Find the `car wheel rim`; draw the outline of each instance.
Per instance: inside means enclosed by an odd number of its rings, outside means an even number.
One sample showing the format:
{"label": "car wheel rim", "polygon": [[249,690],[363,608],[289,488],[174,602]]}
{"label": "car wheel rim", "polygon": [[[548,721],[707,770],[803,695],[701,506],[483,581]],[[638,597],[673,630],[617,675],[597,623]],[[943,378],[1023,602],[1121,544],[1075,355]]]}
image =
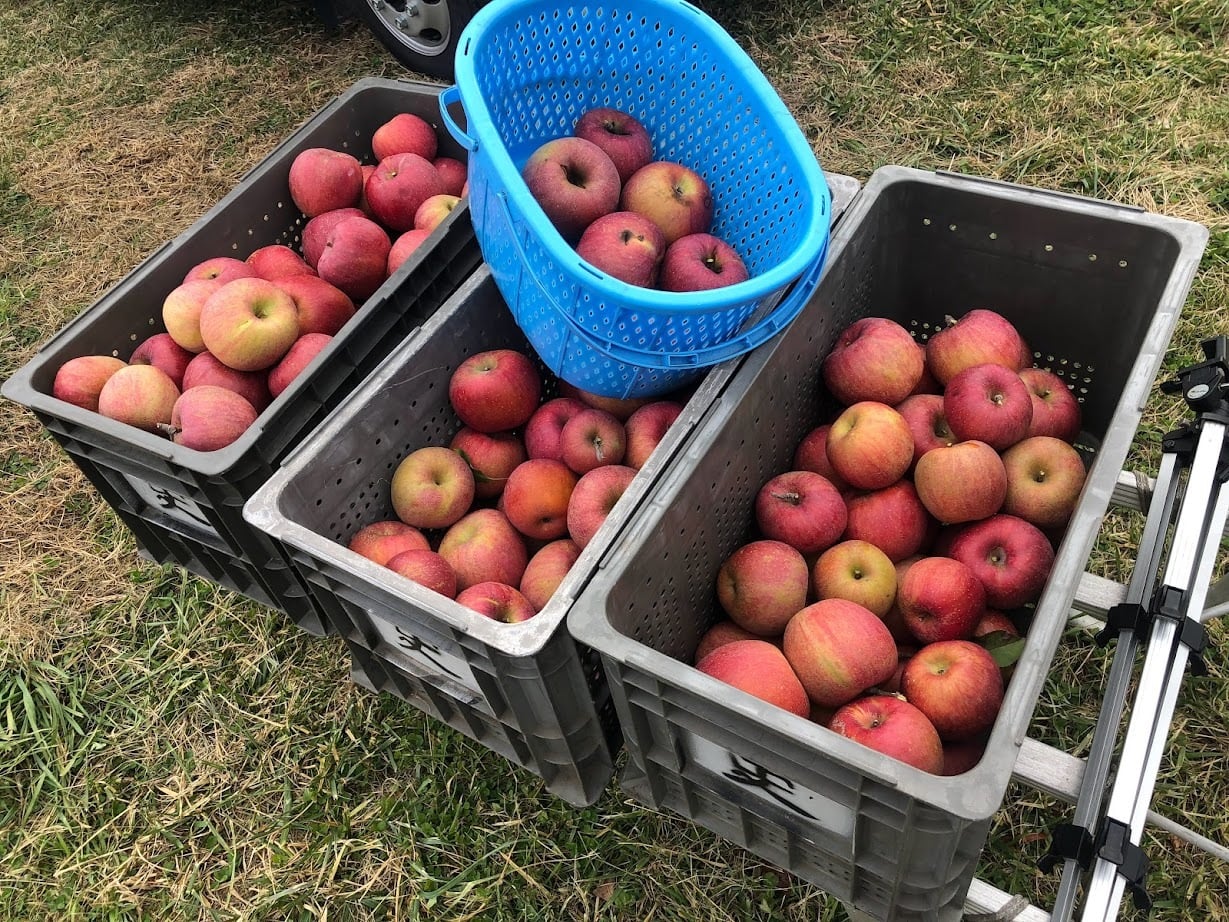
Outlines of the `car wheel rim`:
{"label": "car wheel rim", "polygon": [[447,0],[367,0],[369,6],[383,24],[388,35],[411,51],[420,55],[433,56],[441,54],[448,48],[451,36],[450,18]]}

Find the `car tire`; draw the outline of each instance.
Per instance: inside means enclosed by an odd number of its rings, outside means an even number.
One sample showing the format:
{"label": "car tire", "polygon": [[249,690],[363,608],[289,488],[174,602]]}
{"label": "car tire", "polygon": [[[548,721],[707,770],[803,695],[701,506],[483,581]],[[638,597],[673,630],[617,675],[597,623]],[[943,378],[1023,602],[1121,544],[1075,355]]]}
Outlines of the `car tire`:
{"label": "car tire", "polygon": [[453,77],[455,53],[462,31],[476,11],[480,0],[352,0],[355,12],[375,36],[403,66],[420,74],[449,80]]}

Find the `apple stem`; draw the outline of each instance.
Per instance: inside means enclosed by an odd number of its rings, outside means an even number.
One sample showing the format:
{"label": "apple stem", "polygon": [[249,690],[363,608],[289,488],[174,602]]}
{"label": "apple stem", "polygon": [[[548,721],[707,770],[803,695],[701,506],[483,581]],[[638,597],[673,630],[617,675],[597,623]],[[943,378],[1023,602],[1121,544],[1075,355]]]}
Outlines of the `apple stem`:
{"label": "apple stem", "polygon": [[945,324],[950,327],[957,324],[958,319],[949,314],[944,315]]}
{"label": "apple stem", "polygon": [[593,442],[596,455],[596,459],[600,462],[604,460],[603,440],[599,437],[594,437]]}
{"label": "apple stem", "polygon": [[156,428],[168,437],[172,439],[181,430],[180,428],[168,423],[158,423]]}
{"label": "apple stem", "polygon": [[775,492],[771,494],[774,498],[776,498],[795,506],[800,505],[801,499],[801,495],[796,492],[791,492],[777,493]]}

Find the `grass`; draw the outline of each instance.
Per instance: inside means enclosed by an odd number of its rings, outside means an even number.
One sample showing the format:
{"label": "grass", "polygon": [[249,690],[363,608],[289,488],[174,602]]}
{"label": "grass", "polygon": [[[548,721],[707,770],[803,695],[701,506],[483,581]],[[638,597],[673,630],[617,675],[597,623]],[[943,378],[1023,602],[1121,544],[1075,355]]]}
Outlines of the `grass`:
{"label": "grass", "polygon": [[[276,613],[172,568],[144,563],[123,524],[29,414],[11,405],[0,422],[0,919],[215,920],[843,919],[843,911],[819,891],[684,821],[639,807],[613,785],[594,807],[574,811],[486,748],[386,696],[376,697],[351,684],[341,642],[309,638]],[[1202,338],[1226,331],[1229,294],[1229,14],[1217,0],[821,2],[798,0],[753,8],[723,0],[705,5],[752,54],[798,118],[826,169],[865,178],[883,163],[950,169],[1124,202],[1207,224],[1212,237],[1164,366],[1166,375],[1192,360]],[[55,331],[225,194],[253,164],[310,114],[362,76],[403,73],[353,21],[327,36],[307,4],[254,2],[26,4],[0,0],[0,377],[10,375]],[[1222,655],[1212,653],[1211,677],[1186,684],[1153,806],[1221,842],[1229,841],[1229,791],[1221,757],[1229,704]],[[1047,906],[1056,883],[1034,871],[1050,825],[1067,814],[1047,797],[1013,786],[983,855],[979,874]],[[1088,743],[1109,656],[1076,630],[1062,644],[1031,733],[1077,751]],[[1147,833],[1158,919],[1229,918],[1227,869],[1165,835]],[[1089,568],[1121,580],[1129,575],[1141,517],[1119,512],[1108,518]],[[1181,408],[1157,392],[1149,403],[1130,464],[1154,471],[1158,436],[1182,418]]]}

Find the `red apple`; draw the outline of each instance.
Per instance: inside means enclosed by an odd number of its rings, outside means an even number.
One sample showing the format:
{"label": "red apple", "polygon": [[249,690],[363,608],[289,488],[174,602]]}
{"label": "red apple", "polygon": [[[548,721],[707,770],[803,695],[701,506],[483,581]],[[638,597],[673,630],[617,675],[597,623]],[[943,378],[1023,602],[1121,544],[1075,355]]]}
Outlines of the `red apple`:
{"label": "red apple", "polygon": [[248,401],[233,391],[223,387],[204,385],[185,390],[173,405],[169,425],[161,429],[177,444],[199,451],[214,451],[231,444],[241,436],[256,419],[257,411]]}
{"label": "red apple", "polygon": [[983,734],[967,740],[944,742],[943,747],[943,766],[941,774],[945,776],[955,776],[963,774],[973,769],[983,758],[988,740],[988,734]]}
{"label": "red apple", "polygon": [[570,419],[578,413],[586,409],[587,405],[578,399],[570,397],[557,397],[542,403],[534,412],[525,425],[524,441],[528,458],[545,458],[562,461],[563,457],[561,438],[563,428]]}
{"label": "red apple", "polygon": [[545,544],[531,557],[522,576],[519,587],[521,592],[539,612],[546,606],[580,555],[581,549],[569,538],[561,538]]}
{"label": "red apple", "polygon": [[424,200],[415,213],[413,220],[413,229],[432,231],[447,218],[450,213],[460,204],[461,200],[459,196],[444,192],[433,195]]}
{"label": "red apple", "polygon": [[387,274],[391,276],[432,234],[428,229],[415,228],[404,232],[397,236],[390,248],[387,261]]}
{"label": "red apple", "polygon": [[625,183],[637,170],[651,162],[653,155],[653,145],[648,132],[641,122],[627,112],[610,107],[600,107],[585,111],[577,121],[573,131],[574,135],[594,143],[608,155],[615,166],[621,183]]}
{"label": "red apple", "polygon": [[366,183],[365,190],[367,204],[375,218],[386,230],[402,232],[415,227],[415,215],[425,201],[435,195],[446,194],[445,183],[430,161],[415,153],[407,152],[390,155],[381,161]]}
{"label": "red apple", "polygon": [[277,280],[277,285],[291,297],[297,307],[300,334],[317,333],[336,335],[357,311],[352,299],[338,287],[312,274],[288,277]]}
{"label": "red apple", "polygon": [[807,563],[800,552],[784,542],[772,540],[755,540],[741,546],[723,561],[717,573],[716,591],[719,604],[732,621],[758,637],[779,636],[792,617],[806,606],[809,576]]}
{"label": "red apple", "polygon": [[544,458],[527,460],[512,470],[507,479],[502,496],[503,509],[509,520],[518,531],[530,538],[548,541],[564,537],[567,533],[567,517],[569,505],[577,483],[577,476],[563,462]]}
{"label": "red apple", "polygon": [[947,640],[923,646],[906,664],[900,681],[906,699],[926,715],[944,740],[957,741],[979,736],[993,725],[1002,703],[1003,687],[1000,670],[990,653],[977,644],[967,640]]}
{"label": "red apple", "polygon": [[866,400],[894,406],[902,402],[916,387],[922,376],[924,357],[910,333],[896,321],[882,317],[863,317],[846,327],[821,364],[821,374],[825,384],[836,399],[846,406]]}
{"label": "red apple", "polygon": [[528,552],[523,537],[511,524],[503,513],[496,509],[482,508],[468,513],[446,531],[439,544],[438,551],[453,568],[457,575],[459,590],[487,581],[496,581],[512,586],[518,586],[528,562]]}
{"label": "red apple", "polygon": [[966,368],[949,380],[944,391],[944,414],[953,433],[959,440],[981,440],[1000,452],[1026,437],[1031,422],[1032,402],[1028,389],[1016,371],[998,364],[985,363]]}
{"label": "red apple", "polygon": [[302,233],[302,251],[305,262],[315,270],[333,228],[342,221],[349,217],[370,218],[364,211],[357,207],[347,207],[326,212],[312,218],[304,225]]}
{"label": "red apple", "polygon": [[561,379],[559,383],[559,396],[575,398],[589,406],[605,410],[621,421],[626,422],[635,410],[660,398],[656,397],[628,398],[607,397],[585,391]]}
{"label": "red apple", "polygon": [[933,449],[919,459],[914,472],[914,481],[921,503],[941,523],[962,523],[986,518],[1000,510],[1007,493],[1007,475],[1001,456],[987,443],[975,439]]}
{"label": "red apple", "polygon": [[365,300],[379,288],[387,277],[388,256],[391,246],[389,237],[380,225],[367,217],[345,217],[332,227],[325,241],[316,266],[320,278],[340,289],[357,304]]}
{"label": "red apple", "polygon": [[560,442],[565,464],[578,475],[582,475],[600,466],[621,463],[626,452],[626,432],[623,424],[608,412],[594,408],[586,408],[575,415],[565,424],[560,436]]}
{"label": "red apple", "polygon": [[564,238],[573,242],[578,240],[586,227],[601,216],[615,211],[618,204],[621,185],[617,169],[609,156],[591,141],[571,136],[551,140],[537,148],[524,165],[522,174],[529,191]]}
{"label": "red apple", "polygon": [[168,333],[181,347],[194,354],[204,352],[206,348],[200,334],[200,314],[204,303],[226,283],[215,279],[198,279],[182,283],[171,291],[164,300],[161,313],[164,325]]}
{"label": "red apple", "polygon": [[536,613],[531,603],[514,587],[500,581],[485,581],[467,587],[461,590],[455,598],[458,603],[484,616],[503,623],[518,623],[526,621],[533,617]]}
{"label": "red apple", "polygon": [[730,619],[724,619],[715,623],[701,636],[691,660],[693,664],[700,662],[704,657],[721,646],[740,640],[767,640],[779,648],[783,645],[781,635],[767,638],[755,634],[738,625]]}
{"label": "red apple", "polygon": [[300,275],[315,275],[315,271],[298,252],[283,244],[275,244],[256,248],[245,260],[256,276],[272,281],[278,281],[284,278]]}
{"label": "red apple", "polygon": [[332,336],[321,333],[307,333],[298,338],[283,357],[268,373],[268,385],[271,396],[275,398],[287,389],[292,381],[305,370],[320,352],[324,350],[332,340]]}
{"label": "red apple", "polygon": [[424,549],[410,549],[399,552],[388,560],[386,566],[391,570],[447,598],[455,598],[457,594],[457,582],[456,575],[451,566],[438,552]]}
{"label": "red apple", "polygon": [[437,153],[438,141],[434,128],[425,120],[417,115],[405,112],[396,114],[376,128],[371,137],[372,152],[378,162],[396,154],[410,152],[428,160],[434,159]]}
{"label": "red apple", "polygon": [[660,400],[644,406],[632,413],[625,423],[626,447],[623,463],[637,470],[643,467],[656,447],[664,437],[669,428],[682,412],[683,406],[674,400]]}
{"label": "red apple", "polygon": [[142,341],[133,352],[129,359],[129,364],[147,364],[157,366],[167,374],[182,391],[184,370],[194,357],[193,353],[183,348],[167,333],[157,333]]}
{"label": "red apple", "polygon": [[713,213],[713,200],[708,182],[693,169],[676,162],[658,160],[646,164],[631,175],[623,186],[619,202],[620,210],[633,211],[648,217],[661,228],[667,245],[688,234],[707,233],[710,229]]}
{"label": "red apple", "polygon": [[382,566],[397,555],[409,550],[429,550],[429,543],[420,530],[399,520],[384,520],[368,524],[355,533],[347,544],[348,549]]}
{"label": "red apple", "polygon": [[481,432],[491,432],[515,429],[525,424],[538,407],[541,390],[541,377],[536,366],[525,354],[511,349],[497,349],[480,352],[466,358],[451,375],[449,386],[449,399],[454,410],[464,424]]}
{"label": "red apple", "polygon": [[442,156],[435,158],[432,162],[444,183],[446,192],[464,198],[466,193],[467,177],[468,170],[466,164],[461,161],[450,157]]}
{"label": "red apple", "polygon": [[931,335],[926,346],[927,364],[931,372],[940,383],[945,385],[961,371],[978,364],[992,363],[1001,365],[1017,372],[1027,364],[1028,349],[1015,327],[1002,315],[988,309],[973,309],[957,320],[949,318],[948,325]]}
{"label": "red apple", "polygon": [[910,467],[913,457],[913,440],[904,418],[894,409],[886,404],[872,401],[862,401],[845,408],[831,426],[826,443],[828,458],[839,476],[852,487],[863,490],[876,490],[889,486],[901,479]]}
{"label": "red apple", "polygon": [[1079,402],[1061,377],[1049,370],[1028,366],[1019,373],[1030,393],[1033,410],[1028,436],[1047,435],[1073,443],[1081,430],[1082,414]]}
{"label": "red apple", "polygon": [[926,452],[933,449],[952,445],[958,440],[952,432],[944,411],[944,400],[941,394],[922,393],[910,395],[895,407],[907,423],[914,442],[914,466]]}
{"label": "red apple", "polygon": [[253,277],[256,273],[245,261],[234,257],[223,257],[209,258],[197,264],[186,273],[183,282],[188,282],[198,280],[214,280],[222,284],[238,278]]}
{"label": "red apple", "polygon": [[256,371],[270,368],[284,356],[299,335],[298,312],[293,299],[274,283],[253,277],[237,279],[225,284],[210,296],[200,310],[200,335],[207,349],[223,364],[240,371]]}
{"label": "red apple", "polygon": [[172,409],[181,392],[168,375],[154,365],[126,365],[112,373],[101,387],[98,396],[97,412],[111,419],[151,432],[159,432],[159,427],[170,423]]}
{"label": "red apple", "polygon": [[1018,517],[1006,514],[998,514],[986,519],[965,525],[952,537],[949,554],[967,565],[984,585],[987,604],[993,608],[1010,610],[1037,599],[1043,589],[1054,560],[1053,548],[1044,533],[1035,526]]}
{"label": "red apple", "polygon": [[760,488],[755,499],[755,518],[760,531],[767,538],[782,541],[806,555],[815,554],[829,547],[839,539],[847,524],[847,510],[845,501],[834,485],[823,476],[809,471],[790,471],[774,476]]}
{"label": "red apple", "polygon": [[52,386],[52,395],[58,399],[91,411],[97,411],[99,395],[107,380],[127,364],[115,356],[95,355],[86,355],[67,360],[57,371]]}
{"label": "red apple", "polygon": [[890,678],[896,670],[898,659],[896,644],[882,620],[867,608],[851,601],[833,598],[819,601],[801,610],[789,622],[784,632],[784,654],[798,675],[812,701],[826,707],[837,707],[852,700],[864,691]]}
{"label": "red apple", "polygon": [[837,474],[828,457],[827,450],[827,438],[832,424],[823,424],[812,429],[805,434],[796,447],[792,462],[792,469],[813,471],[828,478],[839,491],[844,492],[850,488]]}
{"label": "red apple", "polygon": [[890,695],[875,695],[859,699],[840,708],[830,719],[827,725],[830,730],[897,760],[931,774],[939,774],[943,767],[943,749],[938,733],[925,715],[917,708],[900,698]]}
{"label": "red apple", "polygon": [[890,486],[877,490],[846,494],[847,524],[842,538],[863,540],[879,548],[894,562],[916,555],[927,543],[935,523],[923,504],[913,483],[902,478]]}
{"label": "red apple", "polygon": [[360,162],[351,154],[327,148],[309,148],[296,155],[289,170],[288,182],[291,199],[303,214],[310,218],[328,211],[357,205],[362,189],[362,172]]}
{"label": "red apple", "polygon": [[897,601],[911,634],[923,644],[944,640],[970,638],[974,626],[986,609],[986,595],[982,584],[970,567],[955,559],[935,556],[920,558],[908,568],[897,591]]}
{"label": "red apple", "polygon": [[682,236],[667,247],[661,268],[661,288],[667,291],[680,292],[711,290],[736,284],[749,279],[749,273],[741,257],[735,249],[724,240],[708,233],[695,233]]}
{"label": "red apple", "polygon": [[801,717],[809,717],[810,703],[805,689],[781,650],[774,645],[761,639],[735,641],[722,645],[697,662],[695,668],[701,672]]}
{"label": "red apple", "polygon": [[474,499],[475,481],[471,469],[459,454],[444,446],[427,446],[412,451],[397,465],[391,483],[391,501],[397,517],[405,523],[421,529],[450,527],[467,513]]}
{"label": "red apple", "polygon": [[811,568],[811,585],[816,599],[843,599],[863,605],[881,618],[887,614],[896,596],[896,572],[893,562],[883,551],[864,540],[845,540],[834,545],[820,554]]}
{"label": "red apple", "polygon": [[567,531],[574,542],[583,549],[589,544],[636,476],[636,470],[621,464],[609,464],[591,470],[580,477],[569,501],[567,512]]}
{"label": "red apple", "polygon": [[272,402],[265,371],[239,371],[225,365],[209,352],[202,352],[194,357],[185,369],[182,389],[187,390],[204,385],[224,386],[245,398],[260,413]]}
{"label": "red apple", "polygon": [[501,494],[512,471],[528,458],[521,438],[512,432],[482,433],[463,426],[452,439],[449,447],[461,454],[474,472],[476,487],[476,499],[494,499]]}
{"label": "red apple", "polygon": [[1007,479],[1007,489],[1002,511],[1022,518],[1042,529],[1060,528],[1066,524],[1077,505],[1086,477],[1085,467],[1078,451],[1067,442],[1053,436],[1034,436],[1026,438],[1007,450],[1002,457]]}
{"label": "red apple", "polygon": [[615,278],[636,286],[651,288],[657,286],[659,269],[666,250],[664,238],[659,228],[647,218],[633,212],[619,211],[603,215],[592,221],[584,230],[576,247],[578,255],[588,263]]}

